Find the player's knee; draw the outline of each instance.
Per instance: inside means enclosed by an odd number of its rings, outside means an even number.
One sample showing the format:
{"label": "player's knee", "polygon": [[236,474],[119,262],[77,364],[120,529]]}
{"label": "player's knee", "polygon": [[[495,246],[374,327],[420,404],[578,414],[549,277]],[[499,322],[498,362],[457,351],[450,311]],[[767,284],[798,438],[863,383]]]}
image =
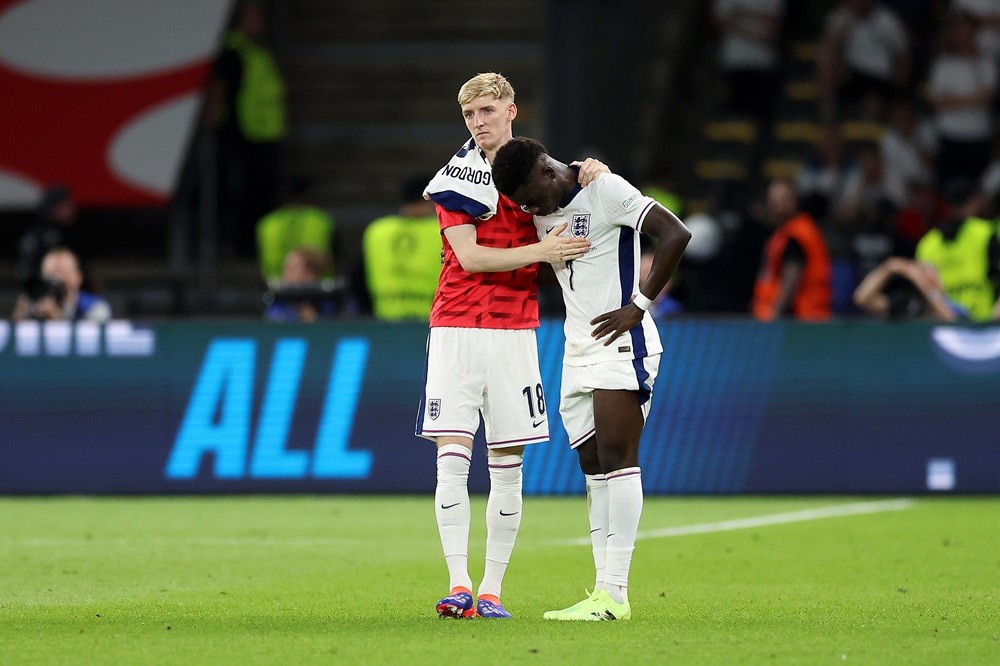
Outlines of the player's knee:
{"label": "player's knee", "polygon": [[581,470],[584,474],[591,475],[600,474],[603,472],[596,444],[595,438],[591,437],[579,446],[577,448]]}
{"label": "player's knee", "polygon": [[601,470],[605,473],[625,468],[638,466],[638,443],[610,441],[600,443],[597,448]]}

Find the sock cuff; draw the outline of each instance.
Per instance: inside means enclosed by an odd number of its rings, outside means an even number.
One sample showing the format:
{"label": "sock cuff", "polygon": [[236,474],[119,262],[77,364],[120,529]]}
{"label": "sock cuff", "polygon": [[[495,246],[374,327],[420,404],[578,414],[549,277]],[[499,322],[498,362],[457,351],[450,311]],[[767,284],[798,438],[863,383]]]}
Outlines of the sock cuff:
{"label": "sock cuff", "polygon": [[588,487],[601,487],[606,486],[607,480],[606,476],[602,474],[589,475],[585,474],[585,482]]}
{"label": "sock cuff", "polygon": [[513,469],[522,467],[523,457],[520,455],[514,455],[508,454],[508,455],[488,457],[488,468],[492,470]]}
{"label": "sock cuff", "polygon": [[606,478],[608,482],[615,481],[635,476],[635,477],[639,477],[641,473],[641,469],[638,467],[630,467],[613,471],[606,474]]}
{"label": "sock cuff", "polygon": [[464,459],[467,463],[471,464],[472,454],[472,450],[460,444],[447,444],[437,448],[437,458],[439,461],[443,458],[447,458],[454,457]]}

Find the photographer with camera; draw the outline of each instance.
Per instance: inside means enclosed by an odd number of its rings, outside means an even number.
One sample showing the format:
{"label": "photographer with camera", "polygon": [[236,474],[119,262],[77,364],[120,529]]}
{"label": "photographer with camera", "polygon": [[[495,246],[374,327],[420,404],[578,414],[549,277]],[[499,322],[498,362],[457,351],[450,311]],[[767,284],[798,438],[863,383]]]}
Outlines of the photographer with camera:
{"label": "photographer with camera", "polygon": [[18,297],[12,316],[15,321],[27,319],[107,322],[111,317],[111,308],[107,301],[96,295],[82,290],[83,276],[77,257],[73,251],[65,247],[57,247],[48,251],[41,260],[41,277],[26,282],[25,291]]}
{"label": "photographer with camera", "polygon": [[309,246],[300,246],[288,252],[283,263],[281,279],[278,285],[264,294],[265,319],[269,321],[313,323],[320,319],[332,318],[337,314],[341,293],[341,286],[337,280],[322,279],[330,264],[330,258],[327,253]]}

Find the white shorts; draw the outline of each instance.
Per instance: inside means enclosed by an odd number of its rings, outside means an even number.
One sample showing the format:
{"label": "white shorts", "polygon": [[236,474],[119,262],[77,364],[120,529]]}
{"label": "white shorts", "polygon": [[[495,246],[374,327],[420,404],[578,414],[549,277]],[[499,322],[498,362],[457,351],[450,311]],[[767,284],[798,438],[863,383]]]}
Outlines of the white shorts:
{"label": "white shorts", "polygon": [[549,439],[545,399],[539,367],[535,331],[531,329],[514,330],[435,327],[430,329],[427,347],[426,381],[417,418],[416,435],[432,440],[442,436],[474,437],[479,428],[480,414],[485,425],[485,438],[489,448],[502,448],[543,442]]}
{"label": "white shorts", "polygon": [[560,412],[567,433],[571,448],[576,448],[595,433],[595,423],[593,400],[593,390],[598,389],[638,391],[644,420],[648,416],[651,396],[659,365],[660,353],[642,358],[625,361],[609,361],[581,366],[563,365]]}

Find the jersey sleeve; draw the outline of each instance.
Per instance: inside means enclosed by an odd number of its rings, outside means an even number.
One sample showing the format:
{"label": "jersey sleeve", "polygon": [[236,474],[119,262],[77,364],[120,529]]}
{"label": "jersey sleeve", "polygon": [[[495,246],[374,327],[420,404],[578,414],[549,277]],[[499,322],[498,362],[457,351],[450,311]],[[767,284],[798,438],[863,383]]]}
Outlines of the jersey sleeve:
{"label": "jersey sleeve", "polygon": [[589,187],[596,187],[599,202],[606,219],[612,226],[626,226],[640,231],[642,221],[656,203],[654,199],[644,195],[626,180],[615,174],[603,174]]}
{"label": "jersey sleeve", "polygon": [[478,220],[467,213],[460,211],[455,211],[449,210],[438,204],[435,206],[441,232],[443,233],[448,228],[465,224],[477,225]]}

